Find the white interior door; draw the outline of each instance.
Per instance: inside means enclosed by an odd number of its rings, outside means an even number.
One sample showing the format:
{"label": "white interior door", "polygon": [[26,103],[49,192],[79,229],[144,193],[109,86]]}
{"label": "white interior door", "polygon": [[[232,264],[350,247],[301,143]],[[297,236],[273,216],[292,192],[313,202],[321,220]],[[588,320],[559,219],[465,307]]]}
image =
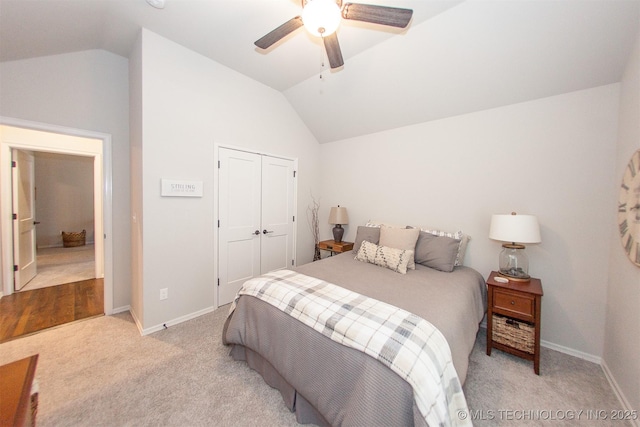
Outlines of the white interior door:
{"label": "white interior door", "polygon": [[218,305],[223,305],[231,302],[244,282],[266,272],[289,267],[293,264],[294,238],[294,161],[220,147],[219,152],[218,196],[219,200],[218,213],[219,226],[218,241]]}
{"label": "white interior door", "polygon": [[35,214],[35,171],[34,156],[32,152],[13,149],[12,154],[13,177],[12,182],[13,189],[12,196],[14,219],[13,223],[14,259],[14,285],[16,291],[22,289],[37,273]]}
{"label": "white interior door", "polygon": [[262,156],[262,213],[261,218],[263,235],[261,241],[261,274],[271,271],[291,267],[293,262],[293,231],[294,171],[294,161],[267,156]]}
{"label": "white interior door", "polygon": [[218,294],[219,305],[223,305],[232,301],[243,282],[260,274],[260,238],[262,231],[260,222],[261,210],[261,158],[256,154],[221,148],[219,152],[219,180],[218,184],[219,214],[218,275],[219,279]]}

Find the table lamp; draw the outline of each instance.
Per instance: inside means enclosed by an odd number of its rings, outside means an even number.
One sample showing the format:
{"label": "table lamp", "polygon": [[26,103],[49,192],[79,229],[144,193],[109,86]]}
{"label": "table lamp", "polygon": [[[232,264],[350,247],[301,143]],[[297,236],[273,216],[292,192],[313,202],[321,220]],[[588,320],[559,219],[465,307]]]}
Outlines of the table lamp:
{"label": "table lamp", "polygon": [[329,219],[328,224],[334,224],[335,226],[332,231],[333,231],[334,241],[337,243],[341,243],[344,232],[344,230],[342,227],[343,224],[348,224],[348,216],[347,209],[338,205],[337,207],[332,207],[330,211]]}
{"label": "table lamp", "polygon": [[537,243],[541,242],[539,226],[536,216],[530,215],[519,215],[514,212],[510,214],[500,214],[492,215],[489,236],[490,239],[506,242],[511,242],[502,244],[503,248],[499,256],[499,274],[511,280],[526,282],[531,279],[528,273],[529,265],[528,258],[524,250],[525,248],[524,243]]}

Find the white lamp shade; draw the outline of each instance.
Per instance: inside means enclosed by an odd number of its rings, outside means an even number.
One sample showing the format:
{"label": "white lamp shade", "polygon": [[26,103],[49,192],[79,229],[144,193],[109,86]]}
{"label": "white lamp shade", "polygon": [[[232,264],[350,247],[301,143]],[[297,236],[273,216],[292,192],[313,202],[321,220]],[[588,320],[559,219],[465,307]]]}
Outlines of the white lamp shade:
{"label": "white lamp shade", "polygon": [[537,243],[541,242],[540,231],[538,221],[536,217],[532,215],[505,214],[492,215],[489,236],[490,239],[507,242],[520,243]]}
{"label": "white lamp shade", "polygon": [[337,206],[339,207],[332,207],[330,211],[329,219],[328,224],[338,224],[342,225],[347,224],[349,220],[348,217],[347,209],[344,207]]}
{"label": "white lamp shade", "polygon": [[304,7],[302,14],[302,20],[305,27],[313,36],[327,36],[335,32],[339,25],[341,20],[341,12],[335,0],[309,0]]}

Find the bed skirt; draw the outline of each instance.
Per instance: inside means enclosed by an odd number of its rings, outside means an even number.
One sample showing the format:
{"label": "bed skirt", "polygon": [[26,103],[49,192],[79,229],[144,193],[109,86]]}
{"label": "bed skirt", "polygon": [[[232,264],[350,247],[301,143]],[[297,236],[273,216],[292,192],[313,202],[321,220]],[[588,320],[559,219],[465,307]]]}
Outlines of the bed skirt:
{"label": "bed skirt", "polygon": [[233,314],[227,319],[223,332],[223,342],[231,348],[232,357],[239,360],[245,359],[251,367],[263,376],[265,382],[280,391],[288,408],[296,412],[298,422],[338,426],[359,425],[387,427],[391,425],[414,426],[427,426],[414,403],[412,387],[386,366],[364,353],[337,343],[263,301],[250,296],[242,296]]}
{"label": "bed skirt", "polygon": [[324,418],[301,394],[297,392],[293,386],[289,384],[269,362],[257,353],[250,349],[241,345],[233,345],[230,354],[235,361],[246,361],[248,366],[260,374],[268,385],[280,391],[284,402],[286,406],[291,412],[295,412],[297,422],[301,424],[314,424],[320,426],[331,426]]}

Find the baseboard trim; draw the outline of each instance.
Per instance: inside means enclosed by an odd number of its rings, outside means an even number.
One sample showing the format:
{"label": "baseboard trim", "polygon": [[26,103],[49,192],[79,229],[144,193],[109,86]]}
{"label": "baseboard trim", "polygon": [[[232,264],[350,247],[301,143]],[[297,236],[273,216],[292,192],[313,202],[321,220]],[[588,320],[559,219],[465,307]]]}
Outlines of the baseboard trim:
{"label": "baseboard trim", "polygon": [[[62,244],[55,244],[51,245],[38,245],[37,248],[40,249],[58,248],[62,248],[65,246]],[[86,241],[84,246],[94,245],[95,243],[95,241]]]}
{"label": "baseboard trim", "polygon": [[542,339],[540,345],[547,348],[582,359],[601,365],[602,361],[601,357],[593,355],[570,348],[546,341]]}
{"label": "baseboard trim", "polygon": [[131,307],[130,305],[126,305],[121,307],[115,308],[112,310],[111,314],[117,314],[129,311],[131,311]]}
{"label": "baseboard trim", "polygon": [[201,316],[213,312],[216,308],[212,306],[202,310],[183,316],[177,318],[155,326],[145,329],[141,329],[139,325],[138,327],[141,331],[141,335],[145,336],[164,329],[178,324]]}
{"label": "baseboard trim", "polygon": [[[563,346],[543,340],[541,340],[540,344],[542,348],[543,347],[563,353],[572,356],[592,362],[601,365],[601,357],[596,356],[586,353],[567,347]],[[484,320],[480,323],[479,327],[485,329],[485,335],[486,333],[486,320]]]}
{"label": "baseboard trim", "polygon": [[137,314],[136,316],[135,310],[134,310],[130,308],[129,311],[140,334],[144,336],[143,331],[142,324],[139,320]]}
{"label": "baseboard trim", "polygon": [[[618,400],[623,406],[623,410],[628,411],[633,411],[634,409],[631,405],[627,399],[625,395],[619,386],[608,366],[605,360],[602,360],[601,367]],[[640,427],[640,419],[632,419],[630,423],[636,427]]]}

